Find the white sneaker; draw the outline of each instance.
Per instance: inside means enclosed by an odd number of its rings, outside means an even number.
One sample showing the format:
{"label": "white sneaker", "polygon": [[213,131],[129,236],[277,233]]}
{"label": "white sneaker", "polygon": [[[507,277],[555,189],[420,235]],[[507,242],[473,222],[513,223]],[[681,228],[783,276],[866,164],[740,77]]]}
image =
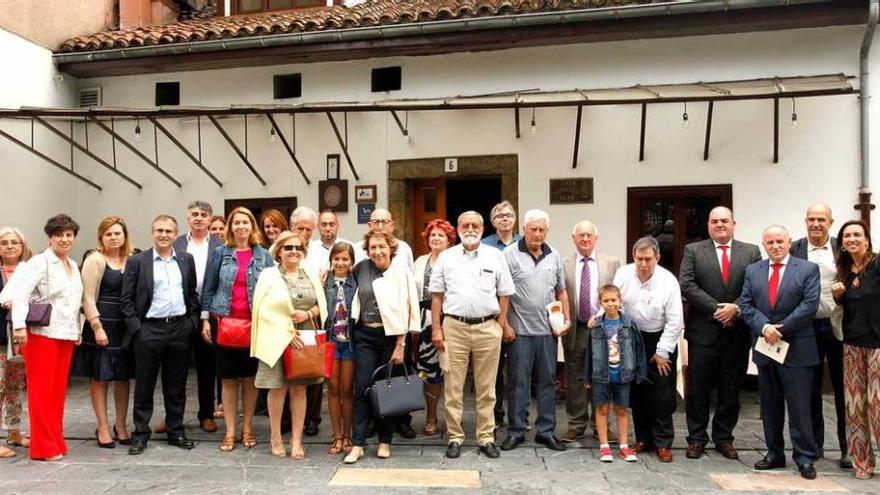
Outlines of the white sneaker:
{"label": "white sneaker", "polygon": [[351,450],[344,459],[343,462],[346,464],[353,464],[365,456],[364,448],[357,446],[353,446]]}

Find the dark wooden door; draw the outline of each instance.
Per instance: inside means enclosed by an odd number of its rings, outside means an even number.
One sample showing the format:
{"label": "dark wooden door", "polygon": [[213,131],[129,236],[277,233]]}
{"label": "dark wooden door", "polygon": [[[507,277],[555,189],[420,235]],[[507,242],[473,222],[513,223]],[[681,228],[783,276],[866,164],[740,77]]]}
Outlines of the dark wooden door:
{"label": "dark wooden door", "polygon": [[439,218],[446,218],[446,179],[415,180],[412,185],[413,203],[413,237],[411,245],[415,257],[428,253],[428,249],[421,236],[422,232],[430,221]]}

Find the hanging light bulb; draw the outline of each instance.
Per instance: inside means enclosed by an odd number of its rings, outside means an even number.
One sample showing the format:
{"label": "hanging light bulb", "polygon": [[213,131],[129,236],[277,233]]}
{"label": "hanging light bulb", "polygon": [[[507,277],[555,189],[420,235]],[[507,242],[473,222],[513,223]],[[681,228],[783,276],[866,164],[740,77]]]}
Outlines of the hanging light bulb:
{"label": "hanging light bulb", "polygon": [[532,135],[536,135],[538,131],[536,124],[535,114],[535,110],[533,107],[533,110],[531,120],[530,131]]}
{"label": "hanging light bulb", "polygon": [[792,106],[791,123],[791,127],[793,128],[797,128],[798,124],[798,116],[796,110],[796,103],[793,97],[792,99]]}
{"label": "hanging light bulb", "polygon": [[276,132],[275,131],[274,127],[270,128],[270,142],[275,143],[277,140]]}
{"label": "hanging light bulb", "polygon": [[682,123],[681,125],[683,129],[689,129],[690,125],[689,121],[689,117],[687,111],[687,104],[685,101],[684,106],[684,111],[682,115]]}
{"label": "hanging light bulb", "polygon": [[411,142],[411,138],[408,132],[408,130],[404,130],[403,135],[403,142],[407,144],[410,144]]}
{"label": "hanging light bulb", "polygon": [[141,129],[139,123],[139,118],[137,118],[136,125],[134,133],[135,133],[135,140],[137,141],[141,141],[142,137]]}

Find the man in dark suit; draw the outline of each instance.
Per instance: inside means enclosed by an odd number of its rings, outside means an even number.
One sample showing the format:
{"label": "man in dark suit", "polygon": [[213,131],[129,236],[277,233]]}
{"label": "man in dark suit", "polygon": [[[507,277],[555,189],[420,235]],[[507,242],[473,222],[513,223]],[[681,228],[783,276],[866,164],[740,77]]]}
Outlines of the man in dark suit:
{"label": "man in dark suit", "polygon": [[844,389],[843,384],[843,349],[841,321],[833,316],[839,316],[842,309],[838,307],[831,294],[831,286],[836,278],[837,239],[830,236],[829,230],[833,222],[832,212],[828,205],[819,203],[811,206],[807,209],[805,221],[808,235],[792,243],[791,254],[796,257],[814,262],[820,267],[820,295],[819,308],[813,320],[813,326],[819,354],[819,362],[812,391],[813,397],[812,407],[813,427],[817,445],[818,457],[824,457],[824,419],[822,403],[822,389],[824,369],[823,363],[827,360],[830,380],[834,394],[837,439],[841,453],[839,464],[842,469],[852,469],[852,463],[848,456],[847,444]]}
{"label": "man in dark suit", "polygon": [[168,444],[190,450],[195,442],[186,438],[183,425],[183,417],[186,399],[186,383],[192,336],[196,330],[199,317],[199,304],[196,288],[196,273],[192,255],[173,251],[172,243],[177,233],[177,224],[173,216],[159,215],[152,223],[153,248],[130,257],[126,265],[121,296],[121,307],[127,331],[126,342],[133,345],[135,357],[135,382],[133,416],[135,428],[129,453],[134,456],[143,452],[151,434],[149,424],[153,411],[153,399],[157,378],[161,367],[163,393],[165,406]]}
{"label": "man in dark suit", "polygon": [[709,239],[689,244],[685,248],[681,266],[679,280],[683,296],[688,300],[689,306],[684,335],[688,342],[688,384],[686,415],[689,435],[686,456],[695,459],[701,457],[709,438],[707,431],[710,415],[711,389],[717,386],[717,399],[715,413],[712,423],[712,439],[715,449],[728,459],[738,459],[738,454],[733,445],[734,438],[733,431],[738,421],[740,388],[747,369],[750,338],[749,329],[739,317],[739,309],[735,302],[742,291],[746,267],[761,259],[759,247],[733,239],[735,223],[731,210],[721,205],[710,211],[708,222]]}
{"label": "man in dark suit", "polygon": [[773,345],[785,340],[789,347],[782,364],[757,351],[753,352],[753,360],[758,368],[761,408],[765,439],[768,451],[764,458],[755,464],[755,470],[766,470],[785,466],[783,430],[786,405],[788,410],[790,435],[793,446],[793,458],[804,479],[813,479],[817,476],[813,464],[816,458],[816,448],[811,413],[811,394],[804,392],[812,389],[815,371],[819,361],[812,321],[818,307],[820,291],[820,273],[816,264],[790,256],[791,240],[788,232],[783,226],[771,226],[764,230],[762,243],[770,259],[757,262],[748,266],[742,293],[739,302],[742,317],[752,331],[753,346],[760,338]]}
{"label": "man in dark suit", "polygon": [[[208,259],[212,251],[223,243],[210,234],[208,229],[213,210],[209,203],[196,200],[188,206],[186,216],[189,232],[181,235],[174,241],[173,248],[176,253],[187,253],[193,256],[197,280],[197,292],[200,296]],[[216,358],[212,345],[206,342],[198,331],[193,334],[192,347],[197,379],[198,400],[199,404],[197,415],[201,429],[210,433],[217,432],[217,426],[214,420],[214,407],[215,397],[216,377]],[[212,327],[217,324],[211,319]],[[215,334],[217,328],[212,328]],[[156,432],[161,432],[158,427]]]}

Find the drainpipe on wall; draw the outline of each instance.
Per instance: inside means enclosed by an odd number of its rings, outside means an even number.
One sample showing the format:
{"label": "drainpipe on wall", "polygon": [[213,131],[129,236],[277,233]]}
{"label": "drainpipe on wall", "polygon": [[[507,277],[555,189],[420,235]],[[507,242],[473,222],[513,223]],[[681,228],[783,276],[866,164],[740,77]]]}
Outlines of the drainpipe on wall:
{"label": "drainpipe on wall", "polygon": [[869,153],[870,149],[869,121],[870,117],[870,103],[871,93],[869,85],[869,57],[874,33],[880,17],[880,0],[869,0],[869,7],[867,24],[860,50],[860,133],[861,155],[861,171],[860,178],[859,201],[854,207],[861,212],[861,219],[870,227],[871,210],[875,207],[871,202],[872,195],[869,181],[870,169]]}

